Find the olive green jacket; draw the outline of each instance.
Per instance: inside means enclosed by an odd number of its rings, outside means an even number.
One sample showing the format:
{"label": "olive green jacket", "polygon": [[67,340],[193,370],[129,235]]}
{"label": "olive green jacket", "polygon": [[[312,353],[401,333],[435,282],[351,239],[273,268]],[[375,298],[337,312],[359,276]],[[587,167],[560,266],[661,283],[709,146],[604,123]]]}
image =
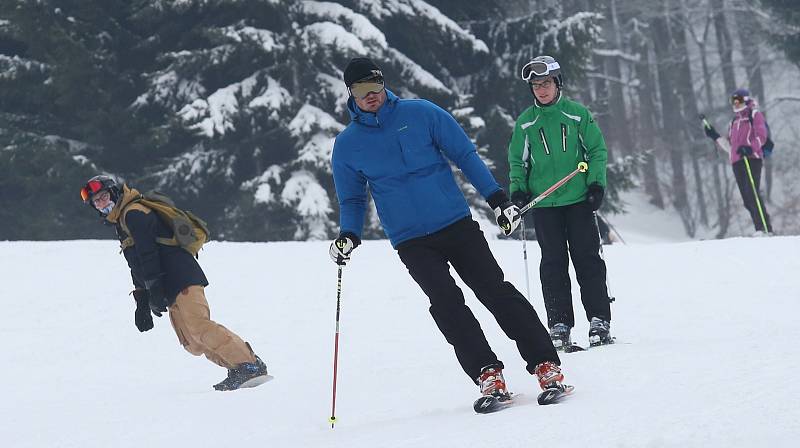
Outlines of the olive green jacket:
{"label": "olive green jacket", "polygon": [[589,167],[587,173],[579,173],[567,183],[552,193],[535,207],[550,207],[570,205],[586,200],[587,186],[595,182],[605,188],[606,180],[607,149],[601,132],[588,109],[562,95],[555,104],[544,107],[534,105],[525,110],[517,119],[508,151],[510,170],[510,194],[520,191],[531,194],[532,199],[576,169],[579,162],[587,162]]}

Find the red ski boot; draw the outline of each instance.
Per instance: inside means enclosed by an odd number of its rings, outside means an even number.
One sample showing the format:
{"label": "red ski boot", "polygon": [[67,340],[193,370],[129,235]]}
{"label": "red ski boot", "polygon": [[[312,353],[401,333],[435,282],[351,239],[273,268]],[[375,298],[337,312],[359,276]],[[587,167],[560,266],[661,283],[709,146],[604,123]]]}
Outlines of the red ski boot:
{"label": "red ski boot", "polygon": [[569,385],[562,384],[564,377],[559,366],[552,361],[546,361],[536,366],[535,373],[539,381],[540,387],[544,390],[538,397],[538,404],[543,405],[552,404],[558,401],[563,397],[572,393],[574,387]]}

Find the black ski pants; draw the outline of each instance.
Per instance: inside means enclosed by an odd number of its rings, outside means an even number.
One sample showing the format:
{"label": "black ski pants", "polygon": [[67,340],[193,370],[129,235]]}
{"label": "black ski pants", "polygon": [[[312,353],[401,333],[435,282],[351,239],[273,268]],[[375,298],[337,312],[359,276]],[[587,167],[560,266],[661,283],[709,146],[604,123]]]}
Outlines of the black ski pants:
{"label": "black ski pants", "polygon": [[456,356],[466,374],[476,383],[482,368],[491,365],[503,366],[489,345],[479,323],[465,303],[464,295],[449,272],[450,264],[468,287],[472,289],[479,301],[491,312],[506,335],[515,342],[529,372],[533,373],[536,366],[541,362],[550,361],[560,364],[558,356],[545,329],[532,306],[516,288],[504,279],[504,274],[496,261],[478,224],[471,217],[467,217],[433,234],[403,242],[397,248],[398,253],[413,279],[418,283],[430,301],[430,312],[439,329],[454,348]]}
{"label": "black ski pants", "polygon": [[569,258],[571,257],[581,292],[581,298],[588,321],[594,316],[609,321],[611,317],[610,305],[606,283],[606,265],[600,254],[600,241],[593,211],[585,201],[571,205],[533,209],[536,237],[541,249],[540,275],[549,328],[559,322],[574,327],[574,317],[569,270]]}
{"label": "black ski pants", "polygon": [[[756,200],[756,196],[753,191],[753,186],[751,185],[744,159],[741,159],[732,165],[734,176],[736,180],[738,188],[746,208],[750,214],[752,220],[756,231],[765,231]],[[763,160],[761,159],[748,159],[756,190],[758,193],[758,200],[760,203],[768,229],[767,231],[772,232],[772,228],[769,216],[767,212],[765,204],[760,194],[760,182]]]}

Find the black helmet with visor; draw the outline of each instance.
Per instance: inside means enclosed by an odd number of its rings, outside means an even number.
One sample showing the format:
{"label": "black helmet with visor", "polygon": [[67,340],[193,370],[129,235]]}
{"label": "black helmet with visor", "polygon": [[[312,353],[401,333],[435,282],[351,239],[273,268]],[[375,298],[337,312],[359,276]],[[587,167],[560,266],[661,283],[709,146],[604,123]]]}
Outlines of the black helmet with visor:
{"label": "black helmet with visor", "polygon": [[110,200],[117,203],[122,194],[122,190],[117,182],[111,177],[104,175],[97,175],[88,180],[85,185],[81,188],[80,193],[81,199],[88,205],[93,206],[92,201],[96,195],[105,191],[108,191],[110,196]]}

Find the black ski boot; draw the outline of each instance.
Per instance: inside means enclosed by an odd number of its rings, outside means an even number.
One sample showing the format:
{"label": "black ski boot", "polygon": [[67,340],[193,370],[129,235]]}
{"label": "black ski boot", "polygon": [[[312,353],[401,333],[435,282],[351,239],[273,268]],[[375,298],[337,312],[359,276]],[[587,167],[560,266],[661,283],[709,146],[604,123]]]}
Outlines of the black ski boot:
{"label": "black ski boot", "polygon": [[255,362],[251,363],[241,363],[236,368],[228,370],[228,376],[222,381],[214,386],[214,389],[221,391],[230,391],[243,388],[255,387],[269,380],[266,365],[258,356],[255,356]]}
{"label": "black ski boot", "polygon": [[614,339],[610,334],[610,322],[597,317],[592,317],[590,324],[589,335],[590,346],[606,345],[614,343]]}
{"label": "black ski boot", "polygon": [[550,329],[550,336],[554,347],[558,350],[562,350],[566,347],[571,345],[570,334],[571,328],[565,324],[561,323],[555,323]]}

